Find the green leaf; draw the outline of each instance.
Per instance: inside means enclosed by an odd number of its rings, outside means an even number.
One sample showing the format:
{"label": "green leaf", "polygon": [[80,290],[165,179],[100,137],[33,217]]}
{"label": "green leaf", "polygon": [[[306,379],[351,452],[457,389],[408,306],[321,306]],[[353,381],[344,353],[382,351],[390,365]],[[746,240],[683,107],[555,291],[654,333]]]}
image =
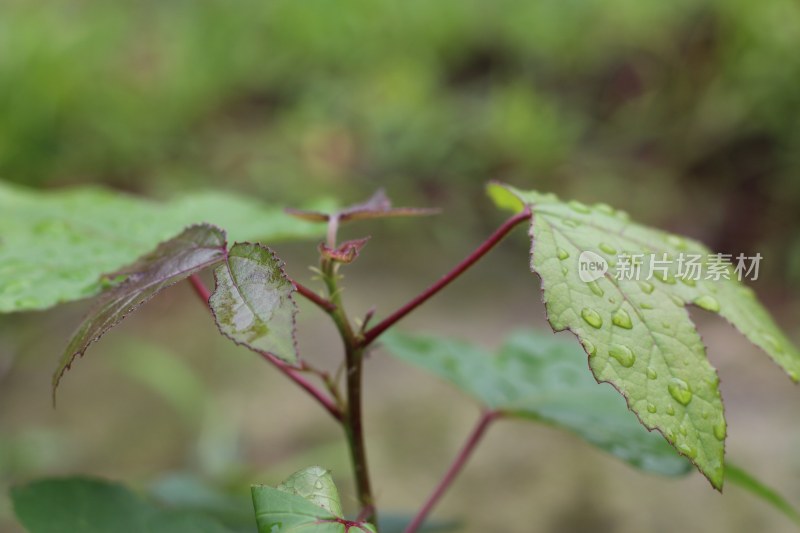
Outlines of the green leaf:
{"label": "green leaf", "polygon": [[224,228],[233,241],[258,240],[275,241],[320,236],[323,230],[314,224],[295,219],[279,209],[248,198],[218,192],[192,194],[171,202],[158,203],[99,188],[78,188],[52,192],[42,192],[0,183],[0,312],[44,309],[60,303],[93,296],[104,288],[101,275],[121,268],[156,247],[158,243],[175,235],[189,225],[205,222]]}
{"label": "green leaf", "polygon": [[89,346],[141,305],[156,295],[163,289],[224,260],[226,252],[225,232],[209,224],[188,227],[179,235],[162,243],[152,252],[118,273],[127,276],[123,282],[100,295],[89,313],[72,337],[61,359],[53,378],[53,390],[54,394],[61,378],[77,356],[83,355]]}
{"label": "green leaf", "polygon": [[368,523],[347,521],[343,516],[338,492],[328,471],[320,467],[310,467],[294,474],[276,488],[265,486],[252,486],[252,493],[259,533],[283,533],[312,530],[321,533],[354,533],[358,531],[375,533],[375,528]]}
{"label": "green leaf", "polygon": [[159,509],[122,486],[102,480],[83,478],[64,478],[38,481],[10,490],[16,516],[29,533],[188,533],[232,533],[228,529],[200,513]]}
{"label": "green leaf", "polygon": [[[553,195],[519,191],[510,187],[492,184],[488,192],[499,206],[519,210],[527,206],[531,209],[532,270],[540,276],[549,322],[556,331],[568,329],[579,337],[589,355],[590,367],[598,381],[611,383],[624,395],[629,405],[647,428],[658,430],[708,478],[714,487],[722,488],[726,426],[717,373],[707,360],[705,347],[684,305],[691,303],[725,317],[751,341],[763,349],[796,381],[800,375],[800,354],[778,328],[750,290],[737,280],[729,264],[724,269],[731,279],[710,280],[679,276],[677,260],[681,253],[700,255],[707,270],[709,250],[697,242],[632,223],[626,214],[603,204],[590,207],[578,202],[561,202]],[[590,252],[613,265],[623,255],[656,253],[658,259],[668,258],[667,270],[651,280],[619,279],[607,272],[594,282],[583,282],[579,276],[578,258],[582,252]]]}
{"label": "green leaf", "polygon": [[295,288],[284,272],[281,263],[271,250],[258,244],[237,243],[230,250],[226,261],[215,270],[216,288],[209,301],[217,324],[221,332],[236,343],[244,345],[257,352],[268,352],[290,363],[296,362],[298,357],[294,338],[296,305],[291,296]]}
{"label": "green leaf", "polygon": [[756,479],[751,475],[739,467],[726,461],[725,474],[725,480],[739,486],[765,501],[781,512],[800,526],[800,513],[779,494]]}
{"label": "green leaf", "polygon": [[530,331],[514,333],[494,357],[484,350],[465,342],[429,336],[412,336],[391,331],[384,335],[382,342],[392,355],[443,378],[474,398],[485,408],[501,412],[505,416],[530,419],[568,430],[594,445],[643,470],[663,475],[679,475],[687,473],[691,466],[682,458],[659,436],[644,430],[619,396],[609,387],[598,385],[585,370],[585,354],[576,346],[561,339]]}

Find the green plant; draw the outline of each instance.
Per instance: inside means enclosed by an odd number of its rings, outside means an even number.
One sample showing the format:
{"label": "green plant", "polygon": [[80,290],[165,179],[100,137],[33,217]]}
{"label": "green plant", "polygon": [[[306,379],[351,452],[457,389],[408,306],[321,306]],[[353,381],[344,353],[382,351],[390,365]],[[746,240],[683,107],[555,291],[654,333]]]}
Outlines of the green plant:
{"label": "green plant", "polygon": [[[377,531],[378,512],[365,450],[362,387],[364,358],[380,339],[391,354],[442,377],[475,399],[483,407],[475,428],[442,480],[403,531],[418,532],[492,423],[501,418],[523,418],[563,428],[638,468],[663,475],[682,475],[693,465],[720,491],[726,478],[747,487],[798,521],[800,517],[785,501],[738,468],[725,466],[724,447],[727,430],[717,375],[706,358],[704,347],[685,307],[688,303],[723,316],[798,382],[800,355],[737,276],[732,264],[715,262],[709,251],[697,242],[631,223],[627,215],[606,205],[589,206],[493,183],[488,192],[496,204],[515,213],[447,274],[393,313],[374,324],[372,313],[354,322],[343,302],[340,270],[357,259],[367,239],[337,242],[338,226],[357,220],[434,214],[432,209],[395,208],[380,191],[364,203],[340,209],[327,206],[285,212],[235,197],[201,196],[159,205],[94,190],[44,194],[0,186],[0,228],[4,237],[0,251],[0,310],[42,309],[61,302],[97,294],[94,306],[67,345],[53,379],[53,394],[64,374],[92,343],[158,292],[182,280],[189,280],[224,336],[258,354],[314,398],[344,430],[350,452],[360,509],[357,517],[346,519],[333,479],[323,467],[300,470],[276,488],[257,486],[251,490],[259,531]],[[430,336],[413,336],[388,330],[479,261],[514,228],[529,222],[532,242],[531,268],[541,278],[543,298],[553,330],[572,330],[583,347],[526,330],[512,335],[496,357],[466,343]],[[199,514],[158,509],[120,486],[89,479],[44,480],[12,490],[18,519],[33,533],[61,531],[233,531],[217,521]],[[300,359],[295,343],[295,295],[308,299],[332,319],[341,337],[344,355],[343,392],[339,378]],[[286,276],[281,262],[269,248],[247,239],[268,241],[316,236],[326,229],[315,271],[325,290],[321,294]],[[607,266],[638,256],[659,253],[663,263],[658,271],[654,262],[647,280],[587,272],[579,258],[586,254]],[[703,257],[700,265],[720,275],[696,279],[686,275],[675,260],[684,253]],[[211,293],[196,274],[213,268],[217,287]],[[623,397],[593,381],[582,367],[586,354],[596,381],[610,383]],[[229,247],[226,231],[210,222],[227,227],[238,241]]]}

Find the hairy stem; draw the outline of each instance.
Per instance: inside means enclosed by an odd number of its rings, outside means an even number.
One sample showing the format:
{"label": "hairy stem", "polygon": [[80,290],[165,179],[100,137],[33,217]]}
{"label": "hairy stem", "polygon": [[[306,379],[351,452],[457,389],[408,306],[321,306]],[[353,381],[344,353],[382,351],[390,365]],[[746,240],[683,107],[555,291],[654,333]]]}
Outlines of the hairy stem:
{"label": "hairy stem", "polygon": [[462,470],[492,422],[501,415],[495,411],[487,411],[482,414],[462,448],[442,479],[427,499],[412,521],[406,528],[404,533],[416,533],[423,524],[430,513],[452,484]]}
{"label": "hairy stem", "polygon": [[[344,417],[343,424],[349,447],[358,497],[362,509],[360,515],[362,519],[374,524],[378,521],[369,473],[364,433],[362,405],[363,360],[364,352],[360,335],[356,335],[344,309],[338,284],[337,263],[323,258],[321,269],[331,302],[335,305],[335,309],[331,314],[343,341],[345,350],[347,410]],[[329,241],[335,244],[335,231],[329,235]]]}
{"label": "hairy stem", "polygon": [[[344,414],[335,401],[330,398],[313,384],[300,375],[300,369],[296,369],[268,352],[258,352],[263,358],[274,365],[280,371],[313,397],[335,420],[342,422]],[[207,306],[210,296],[210,292],[198,275],[191,275],[189,280],[196,293]]]}
{"label": "hairy stem", "polygon": [[366,331],[363,335],[362,345],[366,346],[371,343],[385,331],[440,291],[461,275],[495,246],[514,228],[519,224],[530,219],[531,213],[528,207],[524,211],[510,218],[504,223],[470,254],[452,269],[424,291],[382,321]]}

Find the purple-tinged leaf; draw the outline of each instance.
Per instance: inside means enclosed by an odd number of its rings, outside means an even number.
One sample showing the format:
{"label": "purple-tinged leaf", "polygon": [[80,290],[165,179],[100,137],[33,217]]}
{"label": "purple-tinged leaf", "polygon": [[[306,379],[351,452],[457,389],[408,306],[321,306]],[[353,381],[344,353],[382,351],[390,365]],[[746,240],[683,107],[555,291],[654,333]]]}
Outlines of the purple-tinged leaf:
{"label": "purple-tinged leaf", "polygon": [[54,395],[61,378],[77,356],[82,356],[89,346],[128,315],[165,288],[224,260],[226,251],[226,240],[224,231],[214,226],[204,224],[189,227],[179,235],[162,243],[152,252],[114,275],[124,274],[128,277],[120,284],[103,293],[97,298],[96,303],[72,337],[63,355],[53,378],[53,391]]}
{"label": "purple-tinged leaf", "polygon": [[347,264],[353,262],[358,256],[361,250],[370,238],[368,237],[360,239],[346,241],[334,249],[328,246],[324,243],[320,243],[319,247],[319,251],[322,257],[341,263]]}
{"label": "purple-tinged leaf", "polygon": [[215,270],[216,288],[209,301],[217,324],[221,332],[236,343],[243,345],[259,353],[269,353],[289,363],[295,363],[298,359],[294,335],[297,307],[291,296],[296,288],[283,271],[282,264],[270,249],[261,245],[248,243],[236,243],[231,249],[225,262]]}
{"label": "purple-tinged leaf", "polygon": [[392,207],[391,201],[381,188],[366,201],[346,207],[339,211],[331,213],[293,209],[286,209],[287,213],[307,221],[326,222],[335,217],[341,222],[364,219],[379,218],[435,215],[440,213],[440,209],[432,208]]}

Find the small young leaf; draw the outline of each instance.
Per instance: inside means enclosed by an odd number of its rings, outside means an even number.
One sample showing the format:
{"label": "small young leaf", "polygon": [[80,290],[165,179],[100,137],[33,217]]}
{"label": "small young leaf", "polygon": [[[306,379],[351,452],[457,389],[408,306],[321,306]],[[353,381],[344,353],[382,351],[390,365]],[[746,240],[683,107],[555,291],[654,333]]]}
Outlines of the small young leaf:
{"label": "small young leaf", "polygon": [[265,486],[252,486],[252,493],[259,533],[287,533],[291,531],[306,530],[322,533],[375,533],[375,528],[368,523],[348,521],[343,517],[338,493],[329,472],[319,467],[311,467],[296,473],[276,488]]}
{"label": "small young leaf", "polygon": [[495,356],[469,343],[429,336],[412,336],[391,331],[382,336],[382,342],[392,355],[427,370],[451,383],[474,398],[485,408],[502,412],[505,416],[529,419],[566,429],[594,445],[643,470],[663,475],[680,475],[688,472],[691,466],[657,435],[645,431],[626,407],[624,402],[611,388],[598,385],[587,373],[585,367],[585,354],[576,346],[563,340],[531,331],[514,333]]}
{"label": "small young leaf", "polygon": [[304,220],[316,222],[326,222],[335,216],[340,222],[364,219],[415,216],[428,216],[440,213],[440,209],[403,207],[393,208],[390,200],[382,188],[371,197],[367,201],[349,206],[338,211],[327,213],[317,211],[294,209],[286,209],[287,213]]}
{"label": "small young leaf", "polygon": [[62,376],[77,356],[82,356],[90,345],[141,305],[166,288],[204,269],[224,260],[226,251],[225,233],[218,228],[208,225],[198,225],[187,228],[179,235],[162,243],[151,253],[141,258],[134,264],[117,273],[128,276],[123,282],[99,296],[94,306],[72,337],[53,377],[53,394]]}
{"label": "small young leaf", "polygon": [[283,272],[282,265],[272,251],[258,244],[236,243],[228,253],[227,260],[215,270],[216,288],[209,301],[217,324],[221,332],[236,343],[244,345],[257,352],[268,352],[292,364],[298,359],[294,335],[297,307],[291,296],[295,289],[292,283]]}
{"label": "small young leaf", "polygon": [[318,247],[320,253],[322,257],[337,262],[347,264],[352,263],[358,256],[361,250],[366,244],[370,237],[354,240],[349,240],[342,243],[335,249],[329,247],[324,243],[320,243]]}
{"label": "small young leaf", "polygon": [[[683,454],[689,458],[716,488],[721,488],[724,476],[725,417],[716,372],[707,360],[705,347],[684,305],[691,303],[725,317],[751,341],[766,351],[796,382],[800,374],[800,353],[782,333],[750,291],[739,282],[729,266],[722,267],[729,279],[688,279],[677,270],[679,254],[699,256],[708,273],[712,260],[709,250],[697,242],[632,223],[626,214],[603,204],[592,207],[576,202],[560,202],[555,196],[523,191],[493,183],[488,191],[498,206],[519,211],[528,206],[531,210],[532,270],[540,276],[548,318],[555,331],[568,329],[579,337],[590,355],[590,367],[598,381],[609,382],[617,388],[646,427],[659,430]],[[606,272],[593,281],[581,280],[579,258],[585,252],[597,265],[640,254],[665,260],[653,280],[621,278]]]}
{"label": "small young leaf", "polygon": [[796,509],[779,494],[756,479],[750,474],[741,468],[726,461],[725,474],[725,480],[739,486],[765,501],[788,517],[797,524],[800,525],[800,512]]}
{"label": "small young leaf", "polygon": [[[60,303],[90,297],[101,292],[104,287],[101,275],[116,270],[132,262],[189,225],[206,222],[224,228],[232,241],[261,240],[276,241],[320,236],[324,230],[317,225],[289,217],[282,209],[249,198],[221,192],[203,192],[190,194],[169,202],[159,203],[100,188],[77,188],[55,191],[37,191],[0,182],[0,313],[47,308]],[[329,208],[330,202],[316,202],[320,207]]]}
{"label": "small young leaf", "polygon": [[16,516],[29,533],[144,533],[233,533],[228,529],[200,513],[181,511],[163,510],[151,504],[120,485],[96,479],[78,478],[64,478],[39,481],[11,489],[11,496]]}

